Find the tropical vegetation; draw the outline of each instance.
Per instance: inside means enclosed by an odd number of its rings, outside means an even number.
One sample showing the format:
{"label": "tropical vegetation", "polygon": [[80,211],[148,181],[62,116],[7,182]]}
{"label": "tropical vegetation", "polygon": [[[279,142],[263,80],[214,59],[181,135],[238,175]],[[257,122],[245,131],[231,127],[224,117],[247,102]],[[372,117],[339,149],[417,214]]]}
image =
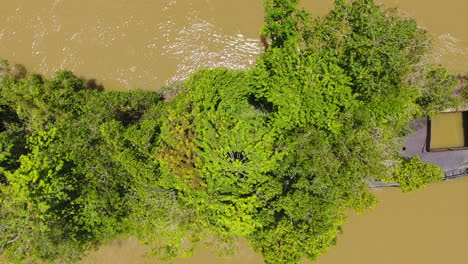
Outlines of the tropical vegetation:
{"label": "tropical vegetation", "polygon": [[395,10],[387,10],[370,0],[336,0],[334,8],[324,17],[313,17],[299,7],[299,0],[266,0],[263,34],[270,42],[252,69],[236,70],[221,68],[200,70],[177,86],[178,92],[174,99],[166,100],[160,92],[142,91],[100,91],[87,87],[82,79],[67,71],[57,72],[51,79],[35,74],[16,74],[5,60],[0,65],[0,253],[15,263],[58,262],[73,262],[97,246],[120,236],[135,236],[153,247],[153,253],[163,258],[189,255],[199,243],[210,243],[222,253],[230,253],[235,238],[245,238],[267,263],[298,263],[302,257],[314,260],[335,244],[349,209],[361,212],[372,207],[377,200],[370,191],[369,183],[376,180],[399,182],[403,191],[410,191],[443,178],[442,171],[434,165],[403,157],[400,151],[404,136],[410,132],[408,121],[461,103],[451,93],[457,81],[445,68],[424,63],[431,43],[428,34],[410,18],[399,16]]}

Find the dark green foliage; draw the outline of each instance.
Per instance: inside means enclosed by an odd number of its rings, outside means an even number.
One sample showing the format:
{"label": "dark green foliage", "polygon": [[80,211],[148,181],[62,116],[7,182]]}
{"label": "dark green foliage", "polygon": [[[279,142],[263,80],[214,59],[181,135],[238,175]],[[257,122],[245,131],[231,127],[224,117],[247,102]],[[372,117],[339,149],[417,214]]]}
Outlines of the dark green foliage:
{"label": "dark green foliage", "polygon": [[[0,184],[6,184],[5,172],[13,170],[19,166],[19,157],[26,152],[25,146],[26,144],[26,134],[25,127],[12,107],[8,102],[4,96],[0,94]],[[10,68],[8,62],[0,59],[0,91],[2,91],[6,80],[10,73]]]}
{"label": "dark green foliage", "polygon": [[[445,70],[420,64],[428,46],[428,38],[412,19],[400,18],[393,12],[384,10],[371,0],[335,1],[335,8],[326,17],[314,19],[298,8],[299,0],[267,0],[263,34],[272,42],[252,69],[237,71],[226,69],[200,70],[184,82],[177,84],[178,95],[164,104],[161,95],[154,92],[101,92],[84,88],[83,81],[66,71],[59,72],[50,80],[38,75],[13,78],[7,62],[0,62],[1,91],[0,96],[0,231],[0,248],[13,262],[75,261],[87,250],[118,236],[136,236],[144,242],[154,245],[153,253],[164,258],[189,255],[200,241],[208,241],[226,254],[234,237],[246,237],[253,247],[264,256],[266,263],[297,263],[304,257],[313,260],[335,244],[349,209],[361,212],[372,207],[376,202],[367,185],[373,180],[398,181],[405,193],[442,178],[440,168],[422,162],[417,158],[403,159],[399,156],[400,140],[409,130],[407,123],[416,115],[433,112],[454,105],[445,97],[453,90],[454,78]],[[421,82],[414,79],[423,76]]]}
{"label": "dark green foliage", "polygon": [[1,119],[0,128],[0,182],[5,183],[4,175],[5,171],[10,171],[16,169],[19,165],[19,158],[21,155],[26,153],[26,133],[25,128],[14,111],[7,105],[0,105],[0,121]]}

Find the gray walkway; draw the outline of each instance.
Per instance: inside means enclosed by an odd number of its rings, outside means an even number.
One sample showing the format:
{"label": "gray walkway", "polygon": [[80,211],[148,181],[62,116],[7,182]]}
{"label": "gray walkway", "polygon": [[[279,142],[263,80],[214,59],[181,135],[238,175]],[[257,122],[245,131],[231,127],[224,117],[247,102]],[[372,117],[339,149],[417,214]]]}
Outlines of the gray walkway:
{"label": "gray walkway", "polygon": [[[468,149],[431,152],[426,151],[427,127],[427,120],[416,120],[410,123],[410,126],[415,132],[407,136],[404,147],[406,148],[402,152],[405,156],[410,157],[417,155],[425,162],[435,164],[445,170],[445,180],[453,179],[464,176],[468,176]],[[373,188],[390,187],[397,187],[398,183],[384,183],[380,181],[369,183],[369,186]]]}
{"label": "gray walkway", "polygon": [[418,121],[413,121],[410,125],[415,132],[415,133],[409,135],[406,140],[404,153],[407,157],[411,157],[417,155],[421,158],[421,160],[427,163],[431,163],[435,164],[439,166],[446,171],[449,171],[468,167],[468,149],[430,152],[426,152],[426,139],[427,127],[426,129],[427,121],[425,120],[416,120]]}

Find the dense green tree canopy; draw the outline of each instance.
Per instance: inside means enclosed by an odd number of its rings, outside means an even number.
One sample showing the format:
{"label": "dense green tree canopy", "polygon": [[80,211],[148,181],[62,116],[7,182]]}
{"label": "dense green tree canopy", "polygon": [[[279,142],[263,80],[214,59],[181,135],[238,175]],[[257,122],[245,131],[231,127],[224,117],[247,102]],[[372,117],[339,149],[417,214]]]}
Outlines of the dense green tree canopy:
{"label": "dense green tree canopy", "polygon": [[244,237],[265,259],[265,263],[298,263],[301,258],[315,259],[335,243],[349,208],[360,212],[373,206],[376,201],[369,189],[369,183],[376,180],[399,182],[404,192],[420,188],[428,183],[442,179],[442,171],[434,165],[422,163],[418,158],[406,159],[399,153],[402,137],[409,132],[408,121],[461,103],[451,95],[456,80],[445,69],[421,63],[430,45],[427,35],[411,18],[402,18],[369,0],[346,1],[336,0],[334,9],[322,18],[314,18],[298,7],[299,0],[267,0],[265,4],[265,26],[262,31],[270,43],[253,68],[246,70],[215,69],[198,71],[180,85],[178,95],[165,103],[158,92],[104,92],[86,88],[81,80],[68,71],[57,72],[50,80],[39,75],[13,76],[7,62],[0,63],[0,252],[12,261],[30,263],[40,260],[48,262],[77,260],[88,250],[118,236],[136,236],[144,242],[154,245],[154,253],[167,258],[189,255],[200,241],[209,241],[222,251],[228,249],[234,237]]}

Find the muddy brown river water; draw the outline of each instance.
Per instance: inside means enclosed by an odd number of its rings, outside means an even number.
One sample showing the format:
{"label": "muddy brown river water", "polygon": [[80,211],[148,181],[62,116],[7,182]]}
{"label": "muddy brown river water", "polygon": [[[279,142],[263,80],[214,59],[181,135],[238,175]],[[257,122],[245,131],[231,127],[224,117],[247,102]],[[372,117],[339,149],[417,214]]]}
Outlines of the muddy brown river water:
{"label": "muddy brown river water", "polygon": [[[468,264],[468,177],[455,180],[433,184],[422,190],[409,194],[404,194],[396,188],[374,190],[380,201],[373,211],[362,215],[350,214],[349,222],[343,226],[344,234],[339,237],[337,245],[326,254],[318,259],[317,264]],[[139,257],[144,253],[144,249],[134,240],[122,240],[103,247],[97,252],[92,255],[79,264],[135,264],[162,263]],[[178,264],[263,264],[261,257],[250,249],[244,241],[239,246],[238,253],[231,259],[219,259],[210,250],[200,249],[195,252],[194,256],[188,259],[179,259],[174,262]],[[305,260],[302,264],[311,264]]]}
{"label": "muddy brown river water", "polygon": [[[29,71],[49,75],[60,69],[68,69],[88,79],[94,79],[106,89],[123,90],[139,88],[157,90],[164,84],[183,79],[199,68],[220,66],[234,68],[250,67],[262,49],[259,38],[259,29],[262,25],[263,13],[262,1],[255,0],[37,0],[0,0],[0,57],[25,66]],[[374,191],[381,201],[375,210],[363,216],[351,215],[337,246],[318,260],[318,264],[420,264],[468,264],[468,179],[459,179],[431,185],[427,189],[410,194],[402,194],[396,189],[383,189]],[[405,13],[416,18],[419,23],[430,31],[434,41],[433,62],[445,65],[453,72],[468,72],[468,0],[382,0],[386,5],[399,8]],[[156,263],[141,257],[145,249],[134,240],[120,240],[103,247],[83,260],[80,264],[127,264]],[[193,258],[175,261],[177,263],[209,264],[214,263],[262,263],[261,258],[251,250],[245,242],[239,242],[239,252],[230,260],[215,258],[208,249],[199,249]],[[332,0],[303,0],[305,7],[316,15],[324,14],[331,6]]]}
{"label": "muddy brown river water", "polygon": [[[223,66],[233,68],[243,68],[253,64],[255,57],[263,50],[258,37],[263,18],[263,8],[261,0],[134,0],[43,0],[39,1],[23,0],[0,0],[0,57],[22,64],[30,71],[49,75],[60,69],[68,69],[89,79],[95,79],[107,89],[117,89],[121,90],[139,88],[154,90],[171,81],[183,79],[198,68]],[[466,30],[468,5],[465,0],[398,0],[384,0],[391,6],[399,6],[407,13],[417,18],[422,25],[430,29],[434,37],[436,46],[434,61],[449,66],[452,71],[465,71],[468,67],[468,31]],[[304,0],[304,6],[315,14],[324,14],[331,6],[333,0]]]}

